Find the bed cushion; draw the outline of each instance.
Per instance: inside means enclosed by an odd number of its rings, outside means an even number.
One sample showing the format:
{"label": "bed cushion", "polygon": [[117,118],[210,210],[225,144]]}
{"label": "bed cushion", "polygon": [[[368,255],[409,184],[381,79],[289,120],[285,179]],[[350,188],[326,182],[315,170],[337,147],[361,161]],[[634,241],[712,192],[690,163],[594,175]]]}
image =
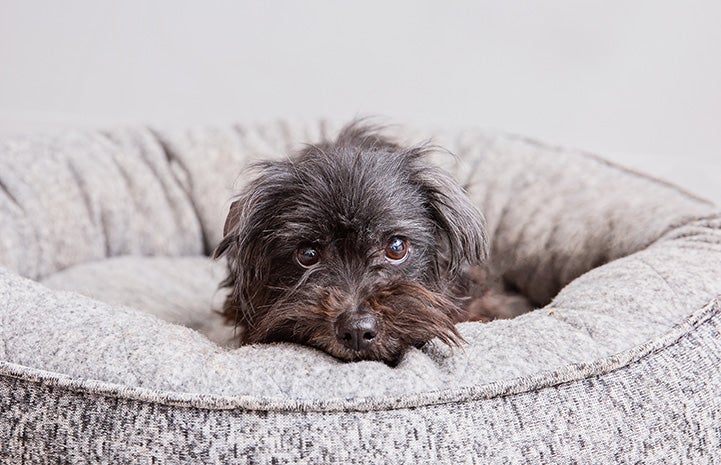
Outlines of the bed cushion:
{"label": "bed cushion", "polygon": [[469,195],[487,217],[494,263],[507,281],[541,308],[512,320],[458,325],[468,344],[456,351],[434,342],[410,351],[395,369],[378,362],[344,363],[313,349],[288,343],[233,347],[232,328],[217,326],[218,284],[223,268],[206,257],[219,238],[231,195],[244,184],[243,167],[257,157],[282,156],[292,148],[334,132],[334,126],[325,122],[154,132],[143,128],[10,139],[0,143],[0,178],[0,304],[1,308],[0,401],[2,454],[7,459],[51,457],[58,461],[119,463],[138,457],[163,463],[234,463],[405,462],[465,463],[506,460],[515,463],[670,459],[689,462],[718,453],[721,398],[719,295],[721,291],[721,218],[717,207],[675,187],[586,154],[512,136],[475,130],[396,130],[401,138],[417,141],[430,137],[459,156],[439,155],[437,161],[468,186]]}

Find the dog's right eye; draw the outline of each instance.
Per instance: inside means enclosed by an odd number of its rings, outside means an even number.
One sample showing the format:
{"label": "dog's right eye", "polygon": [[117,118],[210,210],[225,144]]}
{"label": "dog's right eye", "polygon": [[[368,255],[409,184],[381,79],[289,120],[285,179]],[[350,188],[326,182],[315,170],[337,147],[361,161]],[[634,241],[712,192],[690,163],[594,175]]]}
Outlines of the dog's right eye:
{"label": "dog's right eye", "polygon": [[387,260],[393,264],[399,264],[404,262],[408,257],[410,247],[408,240],[394,235],[389,241],[385,249],[385,255]]}
{"label": "dog's right eye", "polygon": [[296,251],[296,259],[300,266],[305,268],[309,268],[318,263],[320,259],[320,254],[317,248],[310,246],[300,246]]}

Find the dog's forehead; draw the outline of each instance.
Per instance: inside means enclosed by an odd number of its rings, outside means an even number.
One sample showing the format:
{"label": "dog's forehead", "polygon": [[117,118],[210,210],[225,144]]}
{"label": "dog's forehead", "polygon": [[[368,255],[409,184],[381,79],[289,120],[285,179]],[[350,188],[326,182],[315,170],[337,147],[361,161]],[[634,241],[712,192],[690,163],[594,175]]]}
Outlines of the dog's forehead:
{"label": "dog's forehead", "polygon": [[371,151],[352,147],[341,147],[320,155],[308,156],[297,165],[298,189],[295,196],[289,199],[289,216],[294,217],[294,221],[311,225],[320,235],[331,236],[344,233],[354,233],[360,236],[376,236],[392,233],[409,233],[417,229],[427,227],[427,200],[422,187],[414,178],[418,167],[402,154],[386,150]]}

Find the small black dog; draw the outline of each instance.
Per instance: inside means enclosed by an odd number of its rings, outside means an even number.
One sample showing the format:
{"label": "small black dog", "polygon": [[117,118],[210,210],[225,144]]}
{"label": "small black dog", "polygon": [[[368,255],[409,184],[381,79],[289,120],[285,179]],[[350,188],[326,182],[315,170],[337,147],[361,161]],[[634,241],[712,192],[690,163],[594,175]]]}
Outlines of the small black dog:
{"label": "small black dog", "polygon": [[242,327],[241,343],[288,341],[317,347],[342,360],[380,360],[394,365],[409,346],[420,346],[434,337],[451,346],[463,341],[453,323],[461,321],[493,319],[502,315],[484,283],[486,274],[481,267],[489,251],[483,217],[452,177],[424,160],[432,146],[403,147],[380,135],[376,129],[354,122],[342,129],[337,139],[306,148],[288,160],[263,162],[255,166],[261,172],[232,205],[224,227],[224,237],[213,256],[228,258],[229,274],[223,285],[231,288],[223,309],[226,318]]}

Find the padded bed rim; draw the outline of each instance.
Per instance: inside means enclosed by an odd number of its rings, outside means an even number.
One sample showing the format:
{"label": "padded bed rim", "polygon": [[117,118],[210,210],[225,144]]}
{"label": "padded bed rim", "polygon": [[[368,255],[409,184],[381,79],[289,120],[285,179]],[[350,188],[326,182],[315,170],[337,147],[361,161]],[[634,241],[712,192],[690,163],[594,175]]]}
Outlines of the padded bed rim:
{"label": "padded bed rim", "polygon": [[[149,403],[210,410],[237,410],[294,413],[315,412],[362,412],[409,409],[471,401],[480,401],[497,397],[511,396],[549,388],[607,374],[632,365],[668,349],[682,341],[700,327],[714,319],[721,319],[721,296],[719,296],[667,332],[631,349],[588,363],[574,363],[555,370],[540,372],[534,375],[465,388],[432,391],[418,394],[386,398],[375,398],[363,397],[348,399],[336,398],[309,401],[249,396],[225,396],[183,393],[136,387],[126,387],[118,384],[92,380],[75,379],[69,376],[7,362],[0,360],[0,377],[21,379],[30,383],[56,388],[60,390],[116,398],[122,398]],[[551,311],[551,307],[536,311]]]}

